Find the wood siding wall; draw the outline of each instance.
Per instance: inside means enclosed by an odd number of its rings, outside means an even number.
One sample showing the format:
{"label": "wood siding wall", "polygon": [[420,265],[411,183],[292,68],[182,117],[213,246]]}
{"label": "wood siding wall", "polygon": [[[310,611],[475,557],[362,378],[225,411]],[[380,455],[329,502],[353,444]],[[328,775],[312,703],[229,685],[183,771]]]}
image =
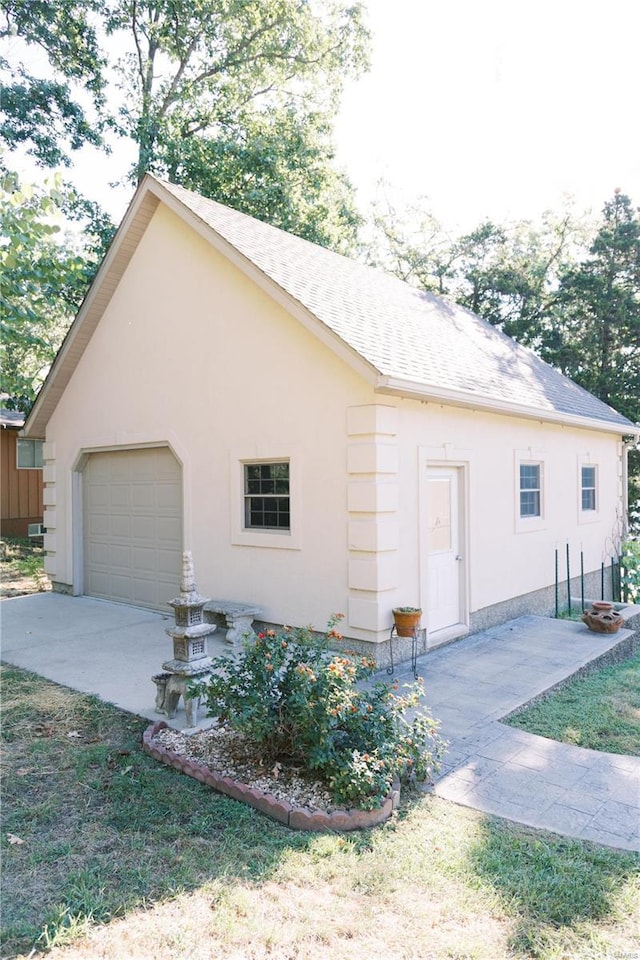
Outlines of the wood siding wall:
{"label": "wood siding wall", "polygon": [[0,431],[0,534],[7,536],[27,536],[28,523],[41,523],[43,518],[43,469],[17,469],[16,462],[17,440],[18,430],[3,427]]}

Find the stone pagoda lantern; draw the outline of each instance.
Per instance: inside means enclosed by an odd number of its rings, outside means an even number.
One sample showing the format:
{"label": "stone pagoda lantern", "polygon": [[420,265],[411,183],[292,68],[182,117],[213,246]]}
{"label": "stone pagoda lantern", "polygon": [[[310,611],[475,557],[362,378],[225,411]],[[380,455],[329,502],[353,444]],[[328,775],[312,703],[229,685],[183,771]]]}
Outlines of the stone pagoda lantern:
{"label": "stone pagoda lantern", "polygon": [[199,699],[188,696],[188,682],[197,679],[205,679],[209,675],[212,661],[207,652],[207,637],[216,631],[216,625],[203,621],[203,608],[208,599],[200,596],[196,586],[192,553],[183,552],[182,578],[179,596],[168,603],[174,609],[175,625],[165,630],[173,640],[173,658],[162,664],[163,673],[157,675],[152,678],[157,687],[156,712],[175,718],[179,699],[183,697],[188,727],[196,727]]}

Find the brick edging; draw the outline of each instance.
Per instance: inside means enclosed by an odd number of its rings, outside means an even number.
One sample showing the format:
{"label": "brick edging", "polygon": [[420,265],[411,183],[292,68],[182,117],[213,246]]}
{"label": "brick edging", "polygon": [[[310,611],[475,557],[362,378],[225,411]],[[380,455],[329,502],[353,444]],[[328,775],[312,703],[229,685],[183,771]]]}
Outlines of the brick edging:
{"label": "brick edging", "polygon": [[143,750],[155,759],[211,787],[221,793],[251,806],[267,816],[293,829],[321,832],[348,831],[373,827],[387,820],[399,805],[400,793],[399,784],[395,784],[381,807],[375,810],[336,810],[331,813],[294,806],[286,801],[277,799],[271,794],[224,776],[198,761],[188,760],[154,740],[157,733],[169,726],[163,719],[149,726],[144,732],[142,742]]}

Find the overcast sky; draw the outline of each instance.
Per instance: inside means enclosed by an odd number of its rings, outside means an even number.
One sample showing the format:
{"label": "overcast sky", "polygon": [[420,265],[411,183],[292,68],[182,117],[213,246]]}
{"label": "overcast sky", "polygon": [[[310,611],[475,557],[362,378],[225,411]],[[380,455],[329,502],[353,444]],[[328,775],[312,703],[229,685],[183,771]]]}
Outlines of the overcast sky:
{"label": "overcast sky", "polygon": [[549,208],[560,208],[564,193],[575,196],[579,209],[594,207],[597,212],[618,186],[640,205],[640,0],[391,0],[367,0],[373,37],[373,71],[348,90],[337,131],[340,157],[365,202],[375,195],[375,184],[382,178],[409,197],[428,195],[433,212],[447,225],[475,226],[485,215],[498,220],[534,217]]}
{"label": "overcast sky", "polygon": [[[640,205],[640,0],[384,0],[367,0],[373,37],[372,71],[347,89],[336,132],[339,160],[356,186],[363,210],[379,194],[378,181],[386,181],[386,192],[395,202],[427,196],[432,212],[450,229],[474,227],[486,216],[496,220],[537,218],[546,209],[561,209],[564,194],[574,196],[578,209],[598,211],[618,186]],[[123,176],[135,153],[132,147],[109,158],[86,151],[74,177],[80,189],[102,202],[115,219],[120,219],[132,194],[131,186],[109,192],[107,182]]]}

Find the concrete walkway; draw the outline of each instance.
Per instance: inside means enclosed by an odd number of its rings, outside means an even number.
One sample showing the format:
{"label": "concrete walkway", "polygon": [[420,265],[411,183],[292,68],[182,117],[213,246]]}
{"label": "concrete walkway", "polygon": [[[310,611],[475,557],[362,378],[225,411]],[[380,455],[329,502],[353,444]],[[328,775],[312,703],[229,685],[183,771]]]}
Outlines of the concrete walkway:
{"label": "concrete walkway", "polygon": [[[640,758],[593,751],[539,737],[503,724],[499,720],[631,637],[628,629],[611,636],[589,632],[582,623],[536,617],[523,617],[435,651],[418,659],[418,673],[425,679],[425,702],[441,723],[441,733],[450,744],[435,791],[439,796],[470,807],[542,829],[619,848],[640,851]],[[395,677],[409,683],[413,674],[404,667]]]}
{"label": "concrete walkway", "polygon": [[[525,617],[439,649],[420,658],[418,671],[426,680],[425,702],[442,724],[441,732],[450,744],[435,792],[446,799],[518,822],[618,848],[640,851],[640,758],[590,751],[531,735],[499,722],[501,718],[619,645],[631,635],[627,630],[612,636],[590,633],[583,624],[535,617]],[[172,620],[171,616],[84,597],[75,598],[49,593],[1,601],[2,660],[78,690],[97,695],[123,709],[155,721],[158,717],[154,710],[155,686],[151,679],[171,653],[171,642],[163,630]],[[209,649],[214,656],[230,648],[214,637]],[[405,665],[394,674],[401,681],[413,679]],[[171,725],[180,730],[185,726],[182,709]]]}

